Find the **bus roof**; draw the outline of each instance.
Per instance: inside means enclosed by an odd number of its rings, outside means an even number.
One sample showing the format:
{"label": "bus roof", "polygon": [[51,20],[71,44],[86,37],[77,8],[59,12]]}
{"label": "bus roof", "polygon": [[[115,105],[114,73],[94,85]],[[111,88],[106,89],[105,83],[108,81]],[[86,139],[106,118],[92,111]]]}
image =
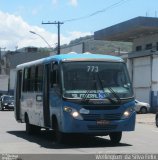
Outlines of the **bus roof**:
{"label": "bus roof", "polygon": [[16,67],[18,68],[34,65],[45,63],[47,63],[54,60],[59,61],[57,62],[64,61],[105,61],[109,62],[107,61],[114,62],[124,62],[122,61],[124,60],[119,57],[108,55],[97,54],[93,54],[87,53],[88,54],[78,53],[67,53],[69,54],[65,54],[55,55],[51,56],[37,60],[21,64]]}

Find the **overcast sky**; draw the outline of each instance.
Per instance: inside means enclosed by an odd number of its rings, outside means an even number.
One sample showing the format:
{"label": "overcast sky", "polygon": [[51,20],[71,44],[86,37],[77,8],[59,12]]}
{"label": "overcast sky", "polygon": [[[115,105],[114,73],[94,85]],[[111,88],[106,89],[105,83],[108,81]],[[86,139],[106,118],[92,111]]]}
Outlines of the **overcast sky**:
{"label": "overcast sky", "polygon": [[26,0],[0,0],[0,48],[6,48],[6,50],[15,50],[16,47],[20,48],[29,46],[46,47],[48,45],[38,36],[30,33],[29,31],[33,31],[39,34],[46,39],[49,44],[54,47],[57,42],[57,25],[42,25],[42,21],[45,22],[51,21],[49,22],[60,21],[65,23],[61,27],[61,44],[69,43],[70,40],[92,34],[96,31],[116,24],[130,19],[139,16],[158,17],[158,0]]}

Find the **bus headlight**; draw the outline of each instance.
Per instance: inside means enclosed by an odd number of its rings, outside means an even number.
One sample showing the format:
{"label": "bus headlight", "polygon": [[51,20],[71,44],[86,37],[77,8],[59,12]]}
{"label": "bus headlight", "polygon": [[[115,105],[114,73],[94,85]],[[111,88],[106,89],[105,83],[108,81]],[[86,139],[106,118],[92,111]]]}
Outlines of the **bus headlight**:
{"label": "bus headlight", "polygon": [[122,120],[123,119],[129,118],[132,113],[133,113],[134,109],[133,107],[128,107],[130,108],[127,108],[124,112],[122,116]]}
{"label": "bus headlight", "polygon": [[72,112],[72,108],[67,106],[64,106],[64,111],[66,112],[70,112],[68,113]]}
{"label": "bus headlight", "polygon": [[79,116],[79,114],[76,110],[74,113],[73,111],[71,115],[75,118]]}
{"label": "bus headlight", "polygon": [[74,118],[79,120],[83,120],[82,116],[80,114],[76,109],[66,106],[64,106],[64,111],[70,113],[70,115]]}

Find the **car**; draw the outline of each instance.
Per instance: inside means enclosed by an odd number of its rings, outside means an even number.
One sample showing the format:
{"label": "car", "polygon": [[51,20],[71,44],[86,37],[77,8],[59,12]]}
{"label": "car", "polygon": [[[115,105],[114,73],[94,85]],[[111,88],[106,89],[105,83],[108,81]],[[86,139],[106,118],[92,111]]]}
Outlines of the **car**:
{"label": "car", "polygon": [[155,123],[158,128],[158,113],[157,111],[155,118]]}
{"label": "car", "polygon": [[2,95],[0,98],[0,110],[3,111],[5,109],[14,110],[14,97],[9,95]]}
{"label": "car", "polygon": [[147,103],[136,100],[135,101],[135,111],[139,113],[146,114],[148,111],[149,113],[150,107],[151,106]]}

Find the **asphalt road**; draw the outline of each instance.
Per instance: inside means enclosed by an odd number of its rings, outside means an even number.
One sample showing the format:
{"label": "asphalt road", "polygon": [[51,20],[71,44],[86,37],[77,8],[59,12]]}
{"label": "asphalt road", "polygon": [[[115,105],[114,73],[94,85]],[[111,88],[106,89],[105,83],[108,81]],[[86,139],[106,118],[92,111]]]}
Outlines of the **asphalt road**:
{"label": "asphalt road", "polygon": [[138,115],[137,116],[136,130],[133,132],[124,132],[122,138],[121,143],[117,145],[113,145],[110,141],[108,136],[106,137],[99,137],[80,139],[72,139],[69,144],[64,145],[54,144],[52,133],[47,131],[42,131],[41,134],[35,135],[30,136],[25,133],[25,124],[17,123],[14,118],[14,111],[1,111],[0,114],[0,154],[8,153],[13,154],[85,154],[112,153],[118,154],[123,153],[127,154],[128,153],[158,153],[158,128],[155,127],[154,122],[154,114]]}

